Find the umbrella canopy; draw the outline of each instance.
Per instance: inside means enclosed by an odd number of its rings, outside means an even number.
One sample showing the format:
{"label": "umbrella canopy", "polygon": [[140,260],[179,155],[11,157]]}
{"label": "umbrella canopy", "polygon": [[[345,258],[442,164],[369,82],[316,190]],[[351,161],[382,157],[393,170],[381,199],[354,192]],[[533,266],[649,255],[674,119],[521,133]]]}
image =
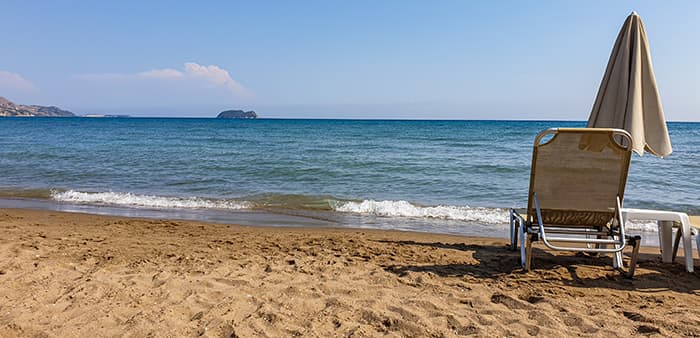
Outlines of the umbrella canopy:
{"label": "umbrella canopy", "polygon": [[614,46],[589,119],[586,127],[615,128],[624,129],[631,134],[633,142],[633,150],[641,155],[646,151],[656,156],[663,157],[669,155],[672,149],[660,97],[658,91],[652,65],[650,51],[644,26],[640,17],[634,12],[627,17],[621,29]]}

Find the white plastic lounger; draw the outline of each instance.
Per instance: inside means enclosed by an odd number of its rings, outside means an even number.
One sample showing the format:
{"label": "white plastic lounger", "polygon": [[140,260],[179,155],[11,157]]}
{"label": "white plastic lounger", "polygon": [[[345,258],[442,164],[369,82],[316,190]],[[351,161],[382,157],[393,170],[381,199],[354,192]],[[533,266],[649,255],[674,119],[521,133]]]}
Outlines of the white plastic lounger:
{"label": "white plastic lounger", "polygon": [[[658,221],[659,243],[663,262],[673,262],[675,260],[681,239],[683,243],[686,272],[694,272],[694,263],[692,253],[692,236],[696,234],[698,255],[700,255],[700,236],[697,236],[697,229],[693,227],[687,214],[682,212],[640,209],[633,209],[623,208],[622,212],[624,223],[629,219],[649,220]],[[678,229],[674,240],[672,233],[674,225],[678,225]],[[616,256],[616,262],[622,257]]]}

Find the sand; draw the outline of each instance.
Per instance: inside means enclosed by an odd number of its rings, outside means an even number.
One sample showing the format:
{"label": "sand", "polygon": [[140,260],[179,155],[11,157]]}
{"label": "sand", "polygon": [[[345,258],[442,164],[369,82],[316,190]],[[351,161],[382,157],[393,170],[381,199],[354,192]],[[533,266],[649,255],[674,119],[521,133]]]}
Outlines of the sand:
{"label": "sand", "polygon": [[379,336],[402,337],[510,336],[610,336],[615,335],[700,336],[700,274],[684,272],[681,263],[661,264],[657,249],[644,247],[635,279],[625,279],[609,266],[610,258],[568,253],[556,255],[537,246],[533,272],[524,273],[518,268],[517,254],[506,249],[505,240],[389,231],[247,227],[184,221],[139,219],[19,209],[0,209],[0,336],[73,337],[118,336],[305,337],[356,337]]}

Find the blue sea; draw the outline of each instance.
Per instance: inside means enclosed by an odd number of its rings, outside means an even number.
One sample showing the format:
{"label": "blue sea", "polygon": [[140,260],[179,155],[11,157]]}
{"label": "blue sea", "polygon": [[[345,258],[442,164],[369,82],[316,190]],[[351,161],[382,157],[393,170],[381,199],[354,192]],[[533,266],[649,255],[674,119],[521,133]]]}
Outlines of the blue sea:
{"label": "blue sea", "polygon": [[[537,132],[550,127],[582,127],[585,122],[543,121],[410,121],[388,120],[286,120],[278,119],[239,120],[182,118],[1,118],[0,123],[0,207],[18,206],[148,217],[165,217],[259,225],[296,225],[393,229],[489,236],[506,236],[507,208],[526,206],[532,143]],[[624,204],[628,207],[668,209],[700,215],[700,123],[671,123],[669,127],[674,153],[665,159],[634,154]],[[644,231],[649,224],[637,223],[639,230]]]}

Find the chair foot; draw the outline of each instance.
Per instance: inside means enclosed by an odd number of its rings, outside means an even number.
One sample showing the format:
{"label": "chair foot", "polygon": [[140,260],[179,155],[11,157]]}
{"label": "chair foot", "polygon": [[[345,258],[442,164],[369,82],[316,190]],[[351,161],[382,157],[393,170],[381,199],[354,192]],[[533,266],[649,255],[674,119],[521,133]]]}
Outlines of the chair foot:
{"label": "chair foot", "polygon": [[631,279],[633,278],[637,264],[639,250],[641,243],[641,236],[637,236],[629,237],[627,242],[633,246],[633,250],[631,256],[630,264],[627,272],[622,271],[625,277]]}
{"label": "chair foot", "polygon": [[510,209],[510,239],[511,241],[510,246],[510,250],[515,251],[517,248],[518,237],[517,239],[518,232],[518,227],[516,224],[515,216],[514,213],[515,213],[514,209]]}
{"label": "chair foot", "polygon": [[530,271],[531,269],[532,255],[532,247],[533,237],[531,234],[527,234],[526,246],[525,251],[525,261],[526,259],[525,266],[525,271]]}
{"label": "chair foot", "polygon": [[680,241],[683,235],[683,231],[682,226],[677,229],[674,241],[672,250],[672,255],[671,262],[675,262],[677,255],[678,250]]}

